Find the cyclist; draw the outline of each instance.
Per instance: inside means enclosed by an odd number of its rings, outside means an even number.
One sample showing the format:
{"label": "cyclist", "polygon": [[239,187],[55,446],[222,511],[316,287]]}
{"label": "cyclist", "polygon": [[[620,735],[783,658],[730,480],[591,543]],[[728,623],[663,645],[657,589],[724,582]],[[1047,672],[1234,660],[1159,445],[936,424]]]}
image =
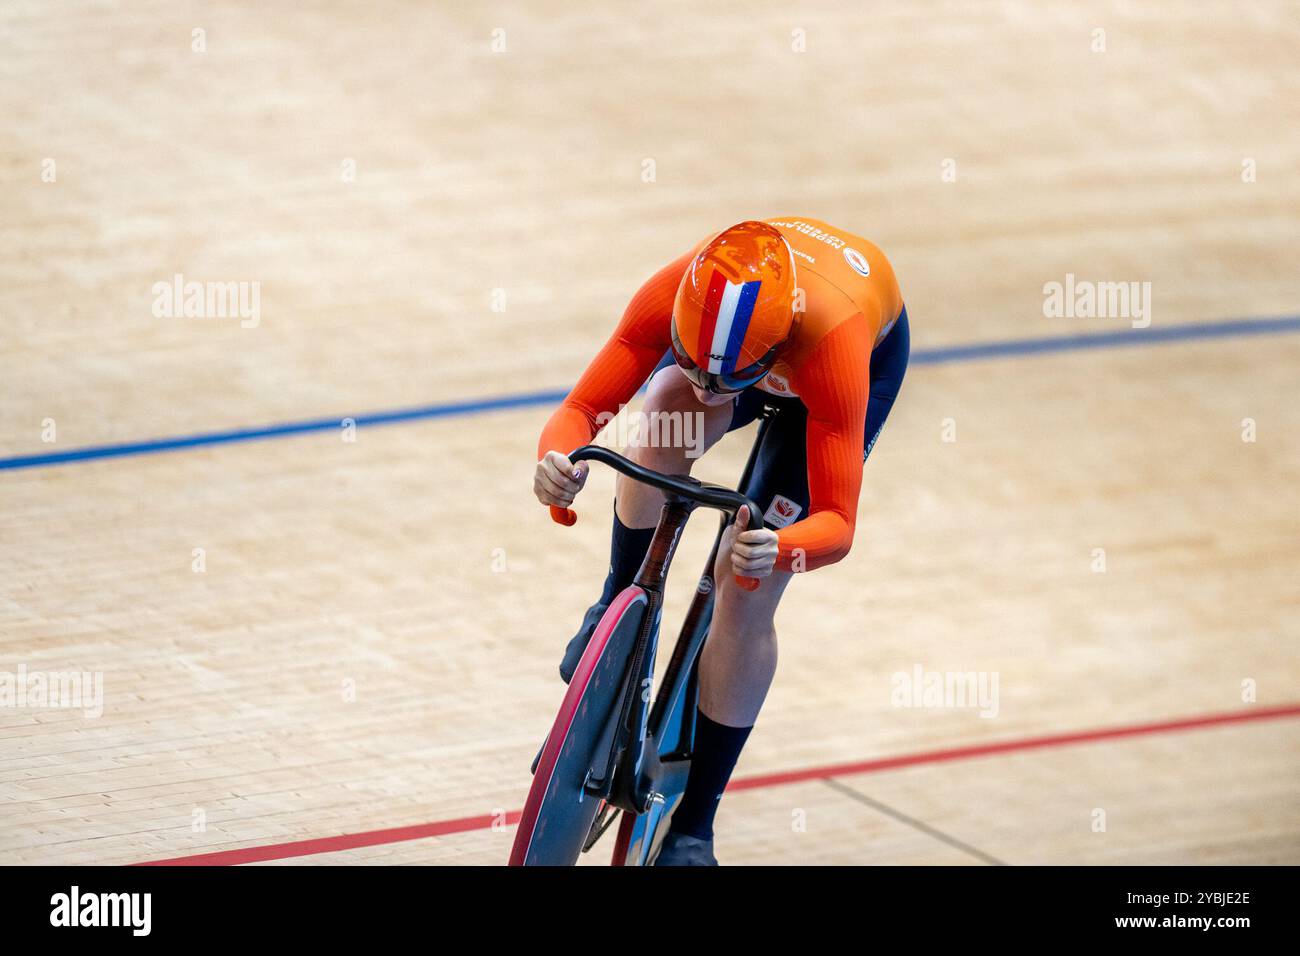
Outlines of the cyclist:
{"label": "cyclist", "polygon": [[[534,491],[541,503],[567,509],[587,479],[587,465],[572,465],[566,454],[592,440],[603,417],[626,403],[649,377],[643,414],[694,415],[703,427],[703,449],[756,419],[765,404],[782,407],[767,432],[745,494],[764,510],[764,528],[735,534],[746,514],[729,529],[718,552],[714,614],[699,664],[700,689],[691,774],[655,865],[714,865],[713,824],[719,800],[761,708],[775,671],[778,650],[773,615],[792,574],[832,564],[847,555],[853,539],[862,469],[902,384],[910,350],[907,315],[891,265],[877,247],[859,236],[806,216],[740,222],[708,239],[652,276],[633,297],[616,329],[545,426],[539,442]],[[663,500],[662,492],[619,475],[616,489],[610,564],[601,597],[587,612],[561,663],[561,676],[568,682],[600,618],[614,596],[631,583],[647,551]],[[642,442],[627,450],[630,458],[647,467],[671,474],[688,474],[699,449]],[[734,574],[766,579],[751,593],[736,585]]]}

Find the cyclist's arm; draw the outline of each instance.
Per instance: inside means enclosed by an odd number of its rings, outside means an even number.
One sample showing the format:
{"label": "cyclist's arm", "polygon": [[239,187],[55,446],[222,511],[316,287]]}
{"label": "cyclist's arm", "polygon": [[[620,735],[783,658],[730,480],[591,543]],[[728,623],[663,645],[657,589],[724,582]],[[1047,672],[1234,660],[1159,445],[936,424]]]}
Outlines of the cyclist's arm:
{"label": "cyclist's arm", "polygon": [[809,413],[807,424],[807,455],[810,501],[809,516],[778,531],[779,554],[778,568],[808,570],[837,562],[847,554],[852,543],[862,477],[864,424],[869,392],[870,330],[860,313],[836,326],[817,346],[795,375],[795,386]]}
{"label": "cyclist's arm", "polygon": [[633,297],[612,336],[594,358],[569,394],[544,427],[538,445],[539,459],[552,450],[567,453],[591,441],[599,429],[598,417],[603,413],[612,413],[629,400],[648,377],[670,346],[670,322],[674,296],[691,257],[690,252],[666,266],[649,279]]}

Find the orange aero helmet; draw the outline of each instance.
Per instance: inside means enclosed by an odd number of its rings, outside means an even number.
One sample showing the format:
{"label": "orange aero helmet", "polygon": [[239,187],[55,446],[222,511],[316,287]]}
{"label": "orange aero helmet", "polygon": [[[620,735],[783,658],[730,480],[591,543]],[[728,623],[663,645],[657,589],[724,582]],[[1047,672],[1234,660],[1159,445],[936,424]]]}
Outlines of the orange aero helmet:
{"label": "orange aero helmet", "polygon": [[691,261],[675,296],[672,323],[672,349],[676,362],[691,381],[699,387],[717,393],[735,392],[759,382],[771,369],[779,348],[790,335],[793,319],[793,297],[796,286],[794,260],[790,249],[780,231],[764,222],[747,221],[728,228],[711,239]]}

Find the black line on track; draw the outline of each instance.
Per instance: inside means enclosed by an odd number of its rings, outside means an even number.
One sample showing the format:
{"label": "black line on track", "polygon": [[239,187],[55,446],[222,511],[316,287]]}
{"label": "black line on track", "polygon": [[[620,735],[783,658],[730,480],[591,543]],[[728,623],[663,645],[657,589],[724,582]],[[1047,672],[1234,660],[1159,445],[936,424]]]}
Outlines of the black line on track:
{"label": "black line on track", "polygon": [[827,777],[822,780],[827,786],[848,797],[921,832],[960,851],[976,858],[989,865],[1002,866],[1006,863],[956,838],[951,836],[870,797],[858,790],[833,778]]}

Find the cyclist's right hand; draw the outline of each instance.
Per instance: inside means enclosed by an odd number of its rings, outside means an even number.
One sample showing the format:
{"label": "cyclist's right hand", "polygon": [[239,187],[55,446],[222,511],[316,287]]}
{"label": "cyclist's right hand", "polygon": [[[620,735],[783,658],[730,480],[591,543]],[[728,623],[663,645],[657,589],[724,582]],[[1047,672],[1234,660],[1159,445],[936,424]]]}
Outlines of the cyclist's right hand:
{"label": "cyclist's right hand", "polygon": [[567,456],[557,451],[550,451],[537,463],[534,481],[534,493],[542,504],[567,509],[584,485],[588,475],[588,466],[582,462],[577,465],[572,464]]}

